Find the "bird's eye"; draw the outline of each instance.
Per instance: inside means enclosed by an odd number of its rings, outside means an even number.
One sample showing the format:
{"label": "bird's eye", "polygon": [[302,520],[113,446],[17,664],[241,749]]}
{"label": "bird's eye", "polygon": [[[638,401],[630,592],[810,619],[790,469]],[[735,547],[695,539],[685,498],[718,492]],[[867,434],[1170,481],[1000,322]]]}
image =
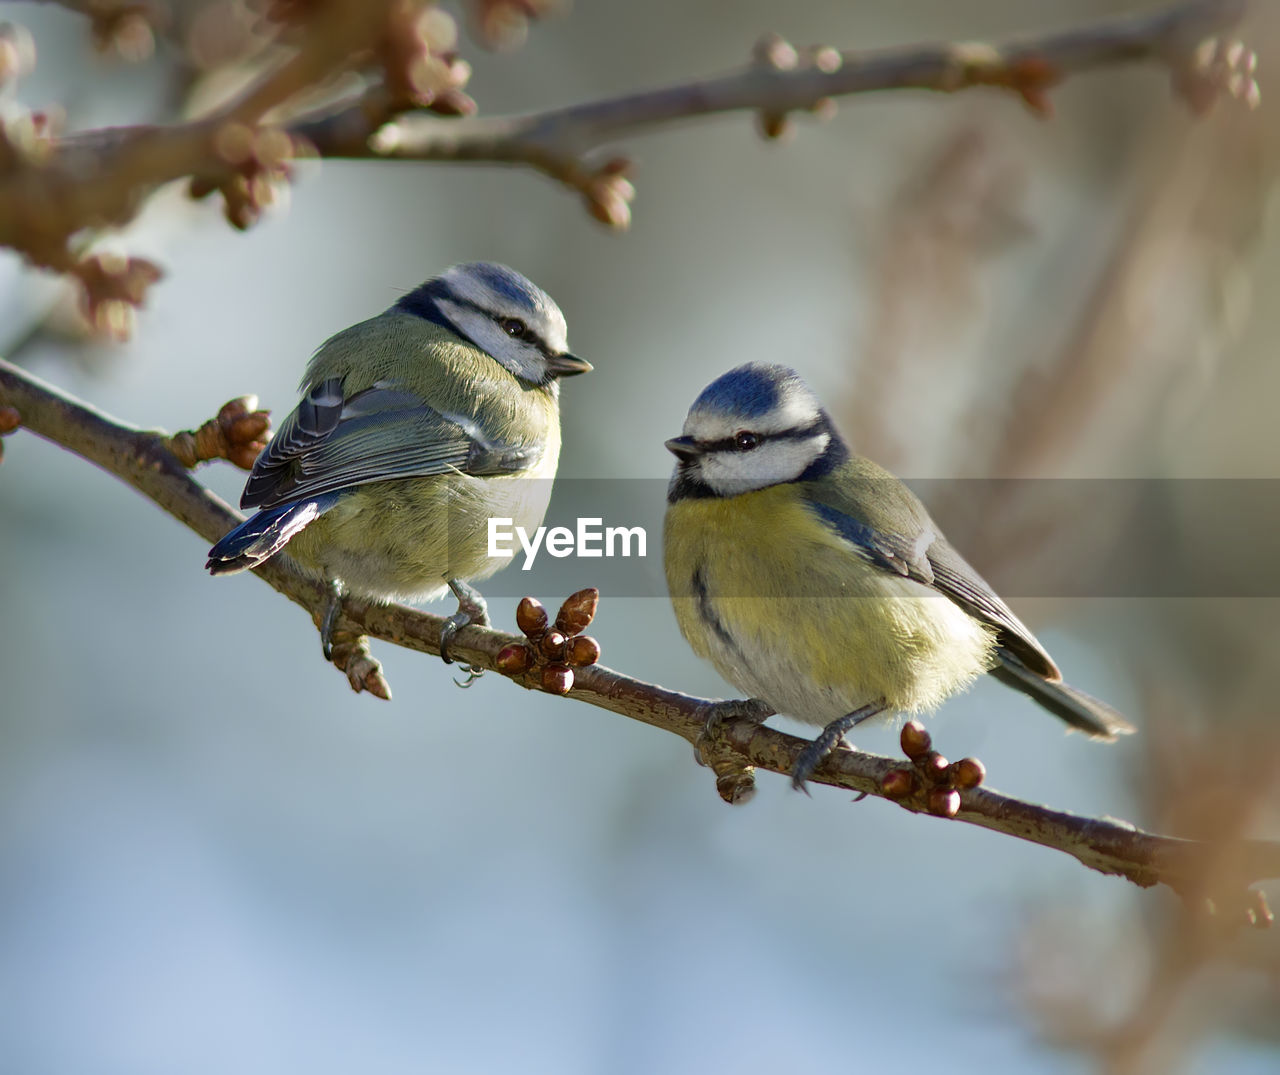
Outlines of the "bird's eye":
{"label": "bird's eye", "polygon": [[740,431],[735,435],[734,440],[736,448],[740,451],[749,451],[755,449],[759,443],[759,437],[754,433],[747,431]]}
{"label": "bird's eye", "polygon": [[502,320],[501,325],[502,329],[510,336],[516,339],[523,339],[528,332],[528,328],[524,321],[516,318],[510,318]]}

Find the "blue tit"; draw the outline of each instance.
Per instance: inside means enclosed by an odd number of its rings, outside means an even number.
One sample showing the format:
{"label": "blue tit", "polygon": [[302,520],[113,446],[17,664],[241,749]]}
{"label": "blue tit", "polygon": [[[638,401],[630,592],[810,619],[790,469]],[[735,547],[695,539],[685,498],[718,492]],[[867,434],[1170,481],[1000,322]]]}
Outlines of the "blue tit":
{"label": "blue tit", "polygon": [[1028,695],[1073,728],[1106,741],[1133,730],[1112,708],[1064,684],[1057,666],[1030,631],[973,568],[952,548],[917,497],[886,469],[851,453],[816,397],[795,371],[781,365],[748,364],[722,375],[701,393],[688,413],[681,435],[665,442],[678,461],[669,487],[665,529],[665,571],[679,627],[697,655],[710,660],[726,680],[773,710],[825,728],[799,759],[792,778],[798,789],[850,728],[870,717],[925,714],[987,672]]}
{"label": "blue tit", "polygon": [[349,592],[381,600],[431,600],[451,589],[460,604],[441,638],[441,655],[448,661],[448,641],[466,624],[488,622],[483,597],[467,583],[486,578],[509,560],[486,555],[488,518],[504,517],[529,530],[541,525],[560,455],[559,378],[588,371],[593,367],[569,352],[565,318],[552,298],[525,277],[501,264],[458,264],[406,294],[383,313],[335,334],[314,353],[300,387],[303,398],[253,465],[240,504],[259,511],[212,547],[206,567],[214,575],[251,569],[287,547],[293,560],[328,583],[331,597],[320,632],[327,657],[342,595]]}

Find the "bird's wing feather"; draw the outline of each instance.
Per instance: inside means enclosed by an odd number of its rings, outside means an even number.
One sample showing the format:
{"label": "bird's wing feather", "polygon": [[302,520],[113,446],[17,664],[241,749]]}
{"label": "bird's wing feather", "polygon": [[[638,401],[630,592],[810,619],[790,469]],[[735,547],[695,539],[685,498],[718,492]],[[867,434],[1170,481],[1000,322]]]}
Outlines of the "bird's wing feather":
{"label": "bird's wing feather", "polygon": [[894,531],[881,529],[829,502],[823,493],[823,500],[810,499],[810,505],[822,520],[853,546],[855,552],[881,569],[931,585],[934,581],[932,566],[921,545],[921,537],[925,548],[933,537],[932,531],[919,531],[913,536]]}
{"label": "bird's wing feather", "polygon": [[804,495],[816,514],[850,543],[859,554],[879,568],[916,580],[944,595],[975,618],[997,629],[1000,643],[1034,673],[1056,679],[1060,675],[1052,660],[1028,629],[982,577],[944,538],[919,499],[897,478],[864,460],[857,460],[857,469],[837,481],[805,483]]}
{"label": "bird's wing feather", "polygon": [[998,629],[1000,645],[1011,652],[1032,672],[1053,679],[1061,678],[1057,666],[1032,633],[980,575],[944,538],[940,537],[928,551],[935,575],[935,588],[949,597],[972,615]]}
{"label": "bird's wing feather", "polygon": [[483,430],[469,417],[442,413],[408,390],[382,383],[344,399],[341,378],[329,378],[315,384],[256,461],[241,500],[241,508],[264,508],[376,481],[459,472],[479,476],[518,473],[534,463],[541,450],[535,446],[504,443],[486,437]]}

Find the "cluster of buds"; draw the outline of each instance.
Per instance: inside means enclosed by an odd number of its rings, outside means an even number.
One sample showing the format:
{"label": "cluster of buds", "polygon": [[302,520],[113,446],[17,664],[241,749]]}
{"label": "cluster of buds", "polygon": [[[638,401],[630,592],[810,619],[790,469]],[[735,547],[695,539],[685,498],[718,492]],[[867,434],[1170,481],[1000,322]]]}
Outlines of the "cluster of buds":
{"label": "cluster of buds", "polygon": [[546,15],[565,5],[565,0],[471,0],[472,19],[477,36],[489,47],[502,50],[510,50],[520,47],[527,38],[530,22]]}
{"label": "cluster of buds", "polygon": [[[833,73],[842,66],[843,58],[838,50],[828,46],[815,46],[800,50],[776,33],[768,33],[758,41],[752,51],[752,61],[755,66],[777,72],[789,72],[803,67],[815,69],[825,74]],[[758,114],[758,127],[763,137],[774,140],[790,135],[791,125],[787,110],[765,107]],[[818,97],[807,108],[821,121],[830,118],[836,111],[835,101],[829,97]]]}
{"label": "cluster of buds", "polygon": [[128,62],[138,63],[149,59],[155,51],[155,31],[165,23],[168,14],[160,4],[133,0],[91,0],[85,11],[91,19],[91,33],[95,48],[104,53],[113,53]]}
{"label": "cluster of buds", "polygon": [[903,751],[912,763],[912,768],[892,769],[881,780],[881,790],[886,797],[898,802],[923,793],[925,808],[935,816],[954,818],[960,810],[960,791],[979,787],[985,778],[985,767],[977,758],[967,757],[952,763],[932,748],[931,737],[919,721],[910,721],[903,727],[900,738]]}
{"label": "cluster of buds", "polygon": [[501,674],[516,678],[536,671],[541,688],[549,693],[565,695],[573,688],[574,669],[590,666],[599,660],[601,651],[597,640],[580,633],[592,622],[598,605],[599,590],[587,587],[571,595],[564,601],[552,625],[545,607],[533,597],[522,598],[517,609],[517,625],[529,642],[507,645],[497,654],[496,665]]}
{"label": "cluster of buds", "polygon": [[83,312],[94,331],[119,340],[127,339],[132,333],[135,311],[144,302],[148,288],[162,277],[160,267],[149,260],[112,253],[91,254],[72,266],[70,272],[82,285]]}
{"label": "cluster of buds", "polygon": [[1250,109],[1258,108],[1261,97],[1257,78],[1258,56],[1241,41],[1210,37],[1199,43],[1185,63],[1174,67],[1173,86],[1175,93],[1182,97],[1197,115],[1206,113],[1220,96],[1224,95],[1243,104]]}
{"label": "cluster of buds", "polygon": [[[16,408],[5,405],[0,405],[0,438],[16,430],[21,425],[21,415]],[[3,461],[3,441],[0,439],[0,461]]]}
{"label": "cluster of buds", "polygon": [[629,177],[634,164],[628,157],[615,157],[607,161],[580,184],[588,210],[595,219],[618,231],[627,231],[631,221],[631,204],[635,197],[636,190]]}
{"label": "cluster of buds", "polygon": [[420,0],[393,0],[388,9],[386,27],[374,51],[383,70],[385,85],[395,105],[425,108],[443,115],[470,115],[476,110],[476,104],[463,90],[471,75],[470,65],[456,55],[458,34],[455,20],[448,13]]}
{"label": "cluster of buds", "polygon": [[380,67],[391,109],[424,108],[445,115],[470,115],[475,109],[474,101],[462,91],[471,74],[470,65],[456,57],[458,34],[455,18],[428,0],[259,0],[264,20],[256,35],[304,48],[334,44],[349,51],[345,65],[352,68]]}
{"label": "cluster of buds", "polygon": [[309,144],[278,127],[254,127],[238,122],[226,122],[215,132],[213,143],[214,152],[226,168],[226,173],[216,176],[197,176],[190,181],[189,194],[195,200],[220,190],[224,199],[224,213],[231,226],[243,231],[255,223],[264,210],[276,202],[279,188],[292,178],[294,161],[315,152]]}
{"label": "cluster of buds", "polygon": [[244,470],[250,470],[269,439],[270,420],[268,411],[258,409],[258,397],[250,395],[236,398],[223,405],[216,417],[205,422],[196,431],[182,431],[169,438],[167,447],[188,470],[207,460],[225,459]]}

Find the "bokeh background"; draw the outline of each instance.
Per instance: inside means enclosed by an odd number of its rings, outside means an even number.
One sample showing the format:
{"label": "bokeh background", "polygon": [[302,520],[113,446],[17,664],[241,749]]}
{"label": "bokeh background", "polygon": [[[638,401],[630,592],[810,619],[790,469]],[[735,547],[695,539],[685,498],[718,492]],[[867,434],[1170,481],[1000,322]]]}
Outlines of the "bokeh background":
{"label": "bokeh background", "polygon": [[[121,484],[54,447],[19,432],[0,465],[0,1072],[657,1072],[881,1069],[906,1063],[967,1072],[1274,1072],[1280,1064],[1280,946],[1273,934],[1200,931],[1168,890],[1141,891],[1048,850],[819,788],[810,800],[767,774],[750,806],[726,808],[682,741],[582,704],[522,692],[491,674],[463,693],[440,662],[375,644],[395,694],[390,705],[353,693],[323,660],[308,617],[252,577],[208,578],[204,543]],[[165,190],[120,242],[167,267],[128,345],[78,336],[60,283],[0,260],[0,349],[47,380],[143,427],[194,428],[228,398],[250,391],[283,417],[312,348],[452,262],[485,258],[511,263],[555,295],[594,374],[564,384],[564,477],[658,488],[671,463],[662,446],[703,384],[738,361],[786,361],[812,381],[858,449],[913,477],[1260,478],[1280,477],[1275,346],[1280,254],[1274,223],[1277,124],[1265,98],[1280,16],[1262,3],[1242,32],[1262,56],[1264,105],[1256,114],[1226,105],[1195,121],[1154,68],[1107,71],[1065,83],[1047,124],[999,93],[881,95],[843,101],[834,120],[765,144],[745,114],[690,122],[629,139],[639,193],[629,234],[607,234],[565,190],[522,169],[332,162],[304,167],[283,204],[246,235],[228,229],[215,207]],[[1052,805],[1189,835],[1280,835],[1273,675],[1280,611],[1274,598],[1057,598],[1043,591],[1016,604],[1077,685],[1131,713],[1142,733],[1110,749],[1085,741],[993,682],[949,703],[932,724],[940,750],[982,757],[993,787]],[[601,0],[536,24],[522,50],[494,55],[465,40],[475,99],[489,113],[567,104],[738,66],[762,31],[845,48],[1028,32],[1145,6],[1089,0],[899,0],[891,6],[810,0]],[[50,5],[0,4],[36,36],[40,64],[15,93],[27,105],[63,102],[72,128],[177,117],[192,93],[168,49],[135,66],[92,51],[83,19]],[[995,500],[975,509],[962,483],[940,487],[936,513],[976,563],[1055,564],[1079,548],[1090,508],[1068,485],[1052,519]],[[593,630],[610,666],[696,694],[733,694],[680,640],[665,600],[605,595]],[[565,586],[544,557],[529,575],[500,585],[554,601],[599,579],[587,568]],[[1171,550],[1212,539],[1219,520],[1176,509],[1164,531]],[[217,463],[200,476],[234,502],[244,475]],[[888,728],[858,734],[859,747],[896,751]]]}

